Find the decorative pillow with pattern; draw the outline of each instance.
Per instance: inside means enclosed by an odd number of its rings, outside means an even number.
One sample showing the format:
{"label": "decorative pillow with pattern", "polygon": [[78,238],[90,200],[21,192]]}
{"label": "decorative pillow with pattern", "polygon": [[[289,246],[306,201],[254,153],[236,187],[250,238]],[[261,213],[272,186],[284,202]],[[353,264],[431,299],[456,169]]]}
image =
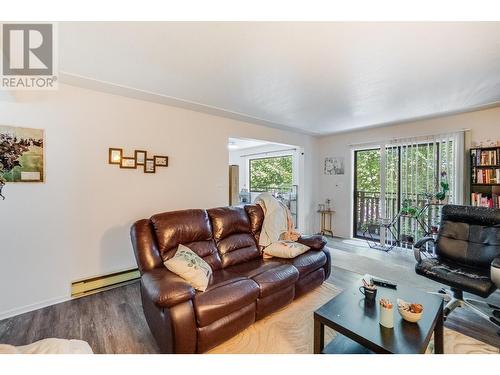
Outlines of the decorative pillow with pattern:
{"label": "decorative pillow with pattern", "polygon": [[197,290],[205,291],[208,285],[212,272],[211,266],[189,248],[181,244],[180,244],[174,256],[164,262],[165,267],[182,278]]}
{"label": "decorative pillow with pattern", "polygon": [[310,249],[310,247],[296,242],[290,241],[286,241],[282,240],[282,241],[273,242],[272,244],[263,249],[264,257],[269,256],[273,257],[284,258],[294,258],[304,253]]}

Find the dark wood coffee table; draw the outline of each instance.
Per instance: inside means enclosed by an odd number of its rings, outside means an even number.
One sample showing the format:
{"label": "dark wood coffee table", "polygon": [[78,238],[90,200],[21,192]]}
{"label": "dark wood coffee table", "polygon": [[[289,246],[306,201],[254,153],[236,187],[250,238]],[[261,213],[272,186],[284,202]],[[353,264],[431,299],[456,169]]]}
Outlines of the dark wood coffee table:
{"label": "dark wood coffee table", "polygon": [[[433,333],[434,333],[434,345],[436,354],[443,354],[443,299],[436,295],[425,293],[409,287],[398,285],[397,290],[386,288],[378,287],[375,303],[366,303],[364,297],[355,286],[343,292],[334,298],[314,312],[314,353],[336,354],[349,353],[389,353],[398,354],[425,353]],[[397,297],[410,302],[421,303],[424,307],[422,319],[416,323],[409,323],[403,320],[397,310],[396,301]],[[390,329],[384,327],[379,324],[379,302],[380,298],[388,298],[394,303],[394,328]],[[338,333],[335,339],[325,347],[324,338],[324,326],[330,327]]]}

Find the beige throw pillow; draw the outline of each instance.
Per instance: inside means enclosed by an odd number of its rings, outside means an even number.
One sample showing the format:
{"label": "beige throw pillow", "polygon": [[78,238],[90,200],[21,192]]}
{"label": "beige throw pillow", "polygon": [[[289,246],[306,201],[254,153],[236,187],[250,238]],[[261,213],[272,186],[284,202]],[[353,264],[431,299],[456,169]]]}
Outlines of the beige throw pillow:
{"label": "beige throw pillow", "polygon": [[211,266],[189,248],[181,244],[180,244],[174,256],[164,262],[165,267],[185,280],[194,288],[201,291],[205,291],[208,285],[212,272]]}
{"label": "beige throw pillow", "polygon": [[264,247],[263,253],[264,251],[264,256],[269,256],[283,258],[294,258],[304,253],[310,249],[310,247],[296,242],[290,241],[279,241],[273,243],[265,248]]}

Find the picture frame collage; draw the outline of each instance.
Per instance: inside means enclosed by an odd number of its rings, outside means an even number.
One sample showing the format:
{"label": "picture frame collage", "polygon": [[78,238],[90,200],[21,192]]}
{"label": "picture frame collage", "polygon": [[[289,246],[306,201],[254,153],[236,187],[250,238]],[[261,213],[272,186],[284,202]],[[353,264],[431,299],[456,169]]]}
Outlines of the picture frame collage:
{"label": "picture frame collage", "polygon": [[148,174],[152,174],[156,173],[156,167],[168,167],[168,156],[160,155],[155,155],[151,158],[148,158],[148,152],[145,150],[134,150],[134,157],[124,156],[123,148],[109,148],[108,163],[114,165],[119,165],[121,169],[137,169],[142,167],[144,173]]}

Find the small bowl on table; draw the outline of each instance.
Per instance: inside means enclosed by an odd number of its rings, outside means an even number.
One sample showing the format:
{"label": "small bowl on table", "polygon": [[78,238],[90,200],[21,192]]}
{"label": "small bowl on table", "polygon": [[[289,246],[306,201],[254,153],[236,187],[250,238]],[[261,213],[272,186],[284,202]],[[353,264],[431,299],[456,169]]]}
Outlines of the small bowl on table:
{"label": "small bowl on table", "polygon": [[422,318],[423,312],[423,306],[419,304],[412,304],[398,298],[397,303],[398,307],[398,311],[403,319],[408,322],[412,323],[416,323]]}

